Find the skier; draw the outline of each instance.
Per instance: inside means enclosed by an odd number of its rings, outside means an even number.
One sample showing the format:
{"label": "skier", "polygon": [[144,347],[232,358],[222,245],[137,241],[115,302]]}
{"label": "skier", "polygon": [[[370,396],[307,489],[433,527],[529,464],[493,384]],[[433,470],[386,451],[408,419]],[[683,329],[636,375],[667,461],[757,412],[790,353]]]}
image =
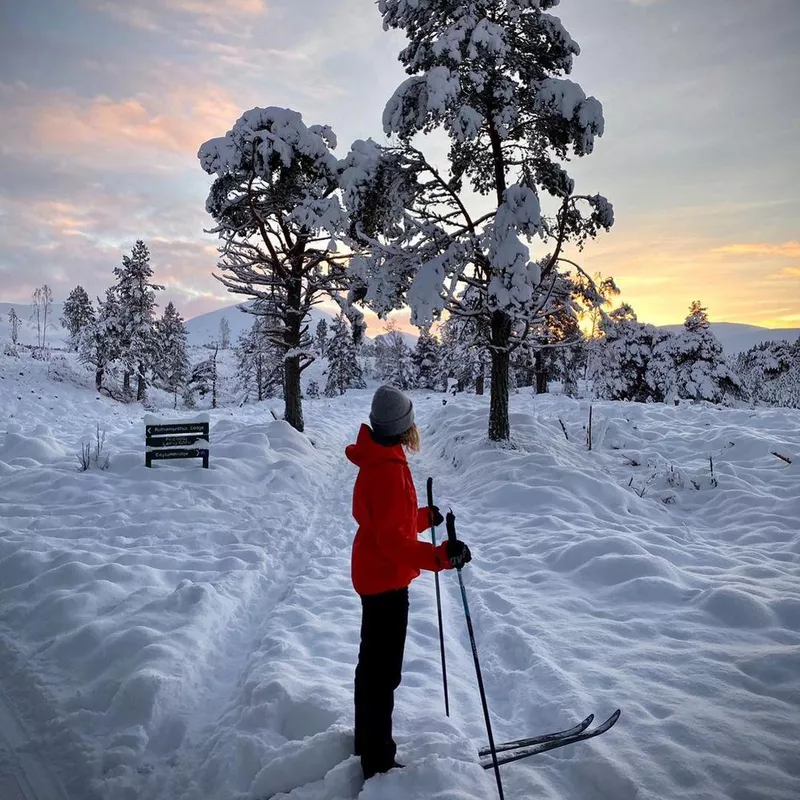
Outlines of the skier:
{"label": "skier", "polygon": [[462,567],[472,559],[469,548],[461,541],[444,542],[438,547],[418,540],[417,536],[432,524],[439,525],[444,521],[438,508],[418,507],[416,493],[404,450],[419,452],[420,444],[412,401],[397,389],[382,385],[373,397],[369,426],[362,424],[356,444],[347,447],[346,455],[360,470],[354,487],[353,514],[358,524],[352,552],[352,582],[362,601],[361,640],[355,678],[355,754],[360,756],[364,779],[403,766],[395,761],[396,747],[392,734],[392,717],[395,690],[400,684],[408,617],[408,586],[424,569],[435,572]]}

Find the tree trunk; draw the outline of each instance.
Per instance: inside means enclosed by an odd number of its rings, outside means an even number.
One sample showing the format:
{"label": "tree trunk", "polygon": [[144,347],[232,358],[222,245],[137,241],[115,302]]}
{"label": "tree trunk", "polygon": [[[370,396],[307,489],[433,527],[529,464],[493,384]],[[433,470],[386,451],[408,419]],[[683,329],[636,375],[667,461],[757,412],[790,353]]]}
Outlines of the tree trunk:
{"label": "tree trunk", "polygon": [[[304,429],[304,424],[302,403],[300,356],[295,355],[284,360],[284,381],[285,419],[293,428],[302,433]],[[301,331],[304,315],[301,310],[302,304],[302,278],[295,278],[287,289],[288,311],[284,319],[284,340],[287,352],[299,349],[301,344]],[[302,270],[302,261],[295,267]]]}
{"label": "tree trunk", "polygon": [[217,409],[217,383],[218,377],[217,366],[218,346],[215,348],[212,363],[212,409]]}
{"label": "tree trunk", "polygon": [[491,383],[490,402],[489,437],[491,441],[507,441],[510,436],[509,405],[509,377],[510,355],[507,349],[498,350],[494,348],[507,348],[510,340],[512,326],[510,317],[502,311],[495,311],[492,318]]}
{"label": "tree trunk", "polygon": [[97,368],[95,376],[96,388],[98,391],[102,388],[102,384],[104,375],[104,368]]}
{"label": "tree trunk", "polygon": [[483,396],[485,391],[485,377],[484,368],[482,367],[481,373],[477,376],[476,381],[476,395]]}
{"label": "tree trunk", "polygon": [[546,394],[548,390],[548,379],[547,370],[541,351],[536,351],[535,358],[536,394]]}
{"label": "tree trunk", "polygon": [[142,364],[140,364],[138,369],[137,384],[137,401],[143,401],[145,398],[145,383],[144,368]]}
{"label": "tree trunk", "polygon": [[293,427],[300,432],[304,432],[304,422],[302,406],[300,356],[295,356],[285,361],[284,374],[285,420]]}
{"label": "tree trunk", "polygon": [[123,389],[127,395],[130,391],[130,384],[131,374],[129,371],[125,371],[123,378]]}

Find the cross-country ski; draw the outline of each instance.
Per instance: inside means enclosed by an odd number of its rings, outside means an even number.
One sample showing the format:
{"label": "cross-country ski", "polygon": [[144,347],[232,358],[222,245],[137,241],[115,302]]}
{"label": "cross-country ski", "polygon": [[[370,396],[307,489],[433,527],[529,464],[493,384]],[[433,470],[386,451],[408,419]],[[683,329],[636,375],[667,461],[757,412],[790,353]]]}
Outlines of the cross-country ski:
{"label": "cross-country ski", "polygon": [[[497,743],[495,746],[495,752],[502,752],[540,743],[558,740],[579,734],[586,730],[591,724],[594,719],[594,715],[592,714],[570,729],[532,736],[506,742]],[[483,757],[491,754],[491,748],[487,746],[479,749],[479,755]]]}
{"label": "cross-country ski", "polygon": [[[567,746],[592,739],[605,733],[612,729],[621,716],[621,711],[617,710],[606,721],[591,729],[585,729],[581,732],[553,738],[543,737],[537,741],[532,740],[527,744],[515,747],[506,747],[496,752],[502,753],[497,757],[497,764],[501,766]],[[491,753],[487,754],[481,751],[482,765],[484,769],[489,770],[495,767],[494,761],[491,757]]]}

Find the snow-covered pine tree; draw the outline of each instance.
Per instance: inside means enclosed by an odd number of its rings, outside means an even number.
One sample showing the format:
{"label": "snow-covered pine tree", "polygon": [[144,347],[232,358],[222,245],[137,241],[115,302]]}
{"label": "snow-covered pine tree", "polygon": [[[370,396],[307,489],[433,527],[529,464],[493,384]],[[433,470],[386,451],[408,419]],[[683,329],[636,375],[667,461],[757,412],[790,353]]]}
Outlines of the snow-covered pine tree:
{"label": "snow-covered pine tree", "polygon": [[670,404],[677,403],[681,396],[678,386],[679,381],[677,367],[677,336],[670,331],[660,328],[656,328],[651,332],[650,351],[650,356],[646,372],[646,381],[650,391],[650,396],[653,402],[662,402]]}
{"label": "snow-covered pine tree", "polygon": [[412,359],[415,369],[415,384],[416,388],[432,390],[441,390],[445,389],[440,362],[440,345],[437,339],[431,333],[429,327],[421,331],[415,348],[412,354]]}
{"label": "snow-covered pine tree", "polygon": [[271,341],[272,326],[278,325],[274,332],[279,333],[282,329],[279,322],[265,314],[256,317],[250,329],[241,335],[237,349],[237,382],[244,401],[262,401],[280,394],[283,384],[283,349]]}
{"label": "snow-covered pine tree", "polygon": [[223,317],[220,322],[219,339],[220,337],[220,348],[224,350],[230,349],[231,345],[231,332],[230,325],[226,317]]}
{"label": "snow-covered pine tree", "polygon": [[554,380],[561,381],[564,395],[577,398],[579,381],[582,376],[585,359],[585,347],[586,341],[581,330],[577,317],[571,313],[551,316],[548,328],[550,345],[544,352],[547,374]]}
{"label": "snow-covered pine tree", "polygon": [[481,348],[476,328],[477,322],[470,319],[451,315],[442,325],[440,330],[441,340],[441,370],[446,383],[451,379],[457,382],[458,392],[473,389],[477,392],[481,388],[477,385],[480,377],[485,375],[485,359],[486,351]]}
{"label": "snow-covered pine tree", "polygon": [[785,340],[763,342],[759,343],[746,352],[738,355],[734,368],[742,383],[744,393],[747,400],[755,404],[782,405],[779,389],[784,383],[783,379],[800,361],[800,344],[793,345]]}
{"label": "snow-covered pine tree", "polygon": [[318,356],[322,358],[327,356],[328,332],[328,325],[325,319],[321,319],[318,323],[315,332],[315,348]]}
{"label": "snow-covered pine tree", "polygon": [[390,321],[385,327],[385,332],[378,341],[380,342],[377,365],[379,378],[387,384],[404,391],[414,388],[415,379],[414,374],[415,370],[411,352],[402,335],[398,330],[395,321]]}
{"label": "snow-covered pine tree", "polygon": [[210,393],[212,397],[211,407],[216,410],[218,402],[217,392],[218,378],[217,361],[219,349],[219,345],[214,345],[210,357],[196,364],[192,369],[188,385],[190,392],[196,392],[203,398]]}
{"label": "snow-covered pine tree", "polygon": [[21,321],[13,306],[8,313],[8,319],[11,326],[11,330],[12,344],[16,346],[18,342],[20,325]]}
{"label": "snow-covered pine tree", "polygon": [[137,240],[129,256],[124,254],[122,265],[113,269],[118,281],[114,288],[119,301],[122,326],[121,347],[121,356],[124,366],[124,388],[127,394],[130,390],[130,377],[135,374],[137,378],[137,388],[136,399],[140,401],[145,399],[147,372],[152,369],[157,353],[155,322],[155,293],[165,287],[152,283],[153,271],[151,267],[149,250],[143,241]]}
{"label": "snow-covered pine tree", "polygon": [[69,332],[69,347],[77,352],[81,331],[94,320],[94,310],[90,299],[84,288],[78,284],[70,293],[63,306],[63,314],[60,321],[63,327]]}
{"label": "snow-covered pine tree", "polygon": [[741,383],[729,366],[724,355],[722,346],[711,330],[706,308],[698,301],[694,301],[684,324],[684,330],[675,337],[673,349],[677,380],[676,384],[680,397],[691,400],[703,400],[718,403],[741,392]]}
{"label": "snow-covered pine tree", "polygon": [[800,336],[793,346],[791,365],[788,370],[785,371],[777,381],[776,392],[775,391],[777,405],[796,409],[800,409]]}
{"label": "snow-covered pine tree", "polygon": [[599,330],[603,335],[595,350],[590,373],[595,395],[601,399],[643,402],[653,399],[654,391],[648,380],[648,373],[653,355],[654,340],[657,336],[656,328],[639,322],[633,309],[627,304],[623,304],[602,319]]}
{"label": "snow-covered pine tree", "polygon": [[169,302],[157,324],[157,349],[158,355],[153,367],[154,375],[162,382],[165,389],[173,394],[174,402],[174,408],[177,408],[178,392],[185,387],[189,377],[189,362],[187,352],[187,333],[184,321],[172,302]]}
{"label": "snow-covered pine tree", "polygon": [[597,285],[593,280],[579,272],[576,277],[571,274],[561,274],[556,277],[551,287],[550,300],[551,314],[530,328],[527,340],[522,343],[521,347],[530,351],[537,395],[548,392],[550,380],[561,380],[564,385],[564,392],[570,396],[576,396],[578,376],[577,369],[583,357],[584,337],[580,327],[580,317],[585,313],[585,309],[593,309],[604,301]]}
{"label": "snow-covered pine tree", "polygon": [[104,301],[97,297],[97,313],[92,321],[80,331],[78,349],[80,362],[93,366],[95,370],[95,385],[99,391],[102,387],[105,374],[111,364],[120,358],[123,332],[123,323],[120,306],[114,288],[107,289]]}
{"label": "snow-covered pine tree", "polygon": [[182,402],[187,409],[192,409],[196,408],[195,391],[191,384],[191,381],[187,381],[182,393]]}
{"label": "snow-covered pine tree", "polygon": [[[558,0],[426,0],[378,0],[385,27],[404,31],[410,44],[399,54],[409,76],[389,101],[383,116],[385,134],[397,137],[398,146],[386,149],[371,141],[355,143],[343,166],[344,200],[354,219],[353,238],[363,251],[351,266],[363,285],[366,301],[381,315],[406,303],[412,308],[412,322],[424,328],[446,310],[455,315],[478,314],[482,322],[483,346],[491,352],[492,365],[489,437],[494,440],[509,439],[508,392],[510,352],[524,341],[528,328],[552,314],[550,289],[564,266],[564,249],[570,241],[580,248],[587,239],[613,224],[613,208],[602,195],[576,195],[574,182],[559,162],[591,153],[605,126],[601,104],[563,76],[570,73],[579,48],[558,19],[547,12]],[[417,135],[442,127],[450,138],[449,165],[445,172],[412,143]],[[535,237],[543,240],[550,254],[532,258],[529,246]],[[540,193],[554,197],[552,213],[542,212]]]}
{"label": "snow-covered pine tree", "polygon": [[[582,349],[582,358],[583,380],[588,381],[595,349],[602,340],[600,328],[605,312],[604,307],[611,305],[614,298],[619,296],[621,292],[613,277],[605,277],[599,272],[594,275],[592,283],[596,289],[598,301],[597,303],[582,303],[584,309],[580,315],[583,330],[587,331],[583,338]],[[581,280],[582,276],[578,276],[577,281]]]}
{"label": "snow-covered pine tree", "polygon": [[528,340],[515,350],[511,355],[510,368],[515,384],[518,388],[530,387],[535,386],[536,381],[535,362],[535,343],[529,336]]}
{"label": "snow-covered pine tree", "polygon": [[329,126],[306,126],[300,114],[289,109],[255,108],[243,114],[226,136],[203,143],[198,154],[203,170],[216,176],[205,207],[217,223],[213,231],[221,239],[218,279],[232,292],[266,300],[277,298],[282,329],[285,419],[300,432],[304,429],[300,375],[314,360],[306,320],[312,305],[327,296],[337,301],[353,322],[359,335],[363,329],[363,317],[341,293],[345,287],[345,265],[350,255],[337,253],[337,241],[350,223],[339,199],[339,163],[331,151],[336,147],[336,139]]}
{"label": "snow-covered pine tree", "polygon": [[350,388],[366,388],[362,370],[358,358],[358,349],[350,329],[343,314],[339,314],[335,319],[331,327],[331,336],[328,342],[328,360],[327,381],[324,393],[326,397],[335,397],[343,395]]}

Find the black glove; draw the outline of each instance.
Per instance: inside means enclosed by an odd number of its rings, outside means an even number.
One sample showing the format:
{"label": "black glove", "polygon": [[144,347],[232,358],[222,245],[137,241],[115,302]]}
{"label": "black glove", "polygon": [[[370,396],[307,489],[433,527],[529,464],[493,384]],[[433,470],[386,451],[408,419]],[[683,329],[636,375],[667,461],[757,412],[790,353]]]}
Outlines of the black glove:
{"label": "black glove", "polygon": [[470,549],[465,543],[459,540],[447,541],[447,556],[453,568],[457,569],[461,568],[472,560]]}
{"label": "black glove", "polygon": [[432,526],[437,527],[443,524],[445,520],[438,506],[434,505],[429,507],[429,517],[432,517]]}

